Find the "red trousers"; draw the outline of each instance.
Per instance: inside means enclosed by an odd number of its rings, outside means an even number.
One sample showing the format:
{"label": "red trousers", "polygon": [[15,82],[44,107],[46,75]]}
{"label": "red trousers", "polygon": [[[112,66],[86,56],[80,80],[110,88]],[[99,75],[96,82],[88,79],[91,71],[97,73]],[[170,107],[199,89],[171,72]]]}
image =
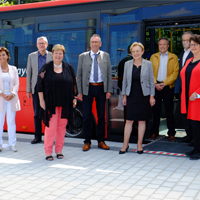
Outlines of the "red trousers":
{"label": "red trousers", "polygon": [[63,152],[62,151],[65,139],[66,127],[68,120],[66,119],[61,119],[61,114],[62,108],[60,107],[56,107],[55,114],[53,114],[49,122],[49,127],[45,127],[45,137],[44,142],[45,154],[48,155],[52,155],[54,140],[55,142],[55,153]]}

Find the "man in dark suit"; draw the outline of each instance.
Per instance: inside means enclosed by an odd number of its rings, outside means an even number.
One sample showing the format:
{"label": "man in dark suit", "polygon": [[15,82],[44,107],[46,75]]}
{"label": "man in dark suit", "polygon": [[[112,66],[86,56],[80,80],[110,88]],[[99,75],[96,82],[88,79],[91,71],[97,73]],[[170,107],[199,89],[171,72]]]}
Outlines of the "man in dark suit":
{"label": "man in dark suit", "polygon": [[[180,54],[179,59],[179,75],[176,82],[176,89],[175,93],[181,94],[181,85],[180,72],[183,67],[184,66],[186,61],[193,56],[192,52],[190,50],[189,41],[190,37],[194,34],[190,31],[186,31],[182,36],[182,44],[184,49],[183,50]],[[192,134],[193,136],[191,129],[192,131],[191,126],[187,118],[187,114],[182,114],[182,118],[185,126],[185,129],[187,136],[179,140],[179,142],[181,142],[190,143],[192,140]],[[179,90],[176,90],[177,89]]]}
{"label": "man in dark suit", "polygon": [[26,90],[27,96],[30,100],[31,97],[33,100],[34,116],[35,136],[33,140],[32,139],[31,144],[35,144],[41,142],[42,134],[42,130],[41,119],[39,119],[39,109],[40,107],[38,94],[36,91],[36,87],[37,79],[39,71],[45,63],[51,61],[52,59],[52,53],[46,50],[46,49],[48,46],[48,42],[46,37],[42,36],[42,37],[37,38],[37,45],[38,51],[36,51],[28,55],[27,68],[27,88]]}
{"label": "man in dark suit", "polygon": [[111,96],[112,88],[112,81],[111,68],[110,57],[108,53],[99,50],[102,44],[100,36],[95,33],[90,39],[90,44],[91,50],[83,53],[79,55],[77,74],[78,97],[83,101],[82,107],[83,109],[83,131],[85,139],[83,149],[83,151],[87,151],[90,149],[91,141],[91,136],[92,134],[90,130],[90,122],[92,110],[93,99],[95,97],[98,120],[97,131],[97,135],[98,147],[108,151],[109,147],[104,143],[105,137],[105,103],[107,98],[108,100]]}
{"label": "man in dark suit", "polygon": [[[124,72],[124,68],[125,62],[129,61],[129,60],[133,59],[133,58],[130,51],[130,46],[132,45],[129,45],[127,49],[128,55],[122,59],[119,63],[118,68],[118,87],[119,87],[121,91],[120,92],[121,94],[122,88],[123,76]],[[124,106],[124,124],[125,126],[126,118],[126,106]]]}

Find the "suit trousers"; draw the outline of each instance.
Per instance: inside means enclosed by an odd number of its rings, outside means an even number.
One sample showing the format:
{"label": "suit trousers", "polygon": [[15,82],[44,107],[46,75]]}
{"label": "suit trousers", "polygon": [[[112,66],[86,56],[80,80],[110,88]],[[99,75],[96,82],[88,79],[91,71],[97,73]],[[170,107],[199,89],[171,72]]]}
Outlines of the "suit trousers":
{"label": "suit trousers", "polygon": [[32,93],[33,102],[34,114],[34,118],[35,134],[35,139],[41,139],[42,135],[42,122],[40,118],[39,117],[39,112],[40,108],[39,97],[37,92],[36,91],[33,95]]}
{"label": "suit trousers", "polygon": [[194,153],[200,153],[200,121],[190,120],[190,122],[192,129],[193,136],[194,142]]}
{"label": "suit trousers", "polygon": [[0,145],[3,145],[3,138],[2,140],[3,132],[3,128],[5,120],[5,115],[7,116],[6,120],[7,120],[8,133],[9,139],[9,146],[15,145],[16,143],[16,128],[15,119],[16,113],[15,111],[11,111],[11,105],[10,101],[3,100],[3,112],[0,112]]}
{"label": "suit trousers", "polygon": [[105,111],[106,93],[105,95],[103,86],[97,86],[89,85],[89,90],[88,95],[83,95],[83,131],[85,139],[84,143],[91,143],[91,139],[92,135],[90,128],[90,124],[92,115],[92,107],[93,99],[95,98],[96,103],[97,115],[98,119],[97,132],[97,139],[98,143],[100,142],[104,142],[105,138]]}
{"label": "suit trousers", "polygon": [[163,99],[166,115],[167,119],[168,135],[170,136],[174,136],[176,132],[175,131],[175,127],[173,111],[173,106],[174,92],[174,88],[169,89],[171,88],[169,86],[165,86],[161,91],[157,91],[159,90],[155,89],[155,98],[156,102],[154,106],[153,107],[153,133],[159,135],[159,131],[160,119],[161,109],[162,101]]}
{"label": "suit trousers", "polygon": [[55,141],[55,152],[57,153],[62,152],[63,147],[65,139],[66,128],[68,120],[64,118],[61,118],[62,107],[56,107],[55,114],[52,114],[52,116],[50,119],[49,123],[49,127],[45,127],[45,137],[44,142],[45,154],[47,155],[51,155],[52,153],[54,141]]}

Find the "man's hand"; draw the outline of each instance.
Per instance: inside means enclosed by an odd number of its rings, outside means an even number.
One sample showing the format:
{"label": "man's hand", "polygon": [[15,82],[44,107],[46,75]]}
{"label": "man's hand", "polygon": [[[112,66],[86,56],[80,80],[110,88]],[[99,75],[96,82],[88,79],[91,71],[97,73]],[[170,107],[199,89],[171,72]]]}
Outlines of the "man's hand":
{"label": "man's hand", "polygon": [[163,83],[157,83],[156,85],[155,83],[155,88],[159,91],[161,91],[165,86],[165,84]]}
{"label": "man's hand", "polygon": [[106,99],[109,99],[111,97],[111,93],[109,92],[107,92],[106,95]]}
{"label": "man's hand", "polygon": [[83,94],[78,94],[78,97],[82,102],[83,98]]}
{"label": "man's hand", "polygon": [[27,98],[30,98],[28,99],[32,98],[32,93],[30,92],[27,93]]}

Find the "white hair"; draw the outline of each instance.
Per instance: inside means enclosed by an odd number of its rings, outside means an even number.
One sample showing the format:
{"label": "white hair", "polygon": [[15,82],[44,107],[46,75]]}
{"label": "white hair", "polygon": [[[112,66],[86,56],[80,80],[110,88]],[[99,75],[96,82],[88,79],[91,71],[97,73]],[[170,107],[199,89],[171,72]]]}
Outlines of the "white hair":
{"label": "white hair", "polygon": [[48,45],[48,41],[46,37],[44,36],[39,37],[37,39],[37,43],[39,43],[39,40],[43,39]]}

